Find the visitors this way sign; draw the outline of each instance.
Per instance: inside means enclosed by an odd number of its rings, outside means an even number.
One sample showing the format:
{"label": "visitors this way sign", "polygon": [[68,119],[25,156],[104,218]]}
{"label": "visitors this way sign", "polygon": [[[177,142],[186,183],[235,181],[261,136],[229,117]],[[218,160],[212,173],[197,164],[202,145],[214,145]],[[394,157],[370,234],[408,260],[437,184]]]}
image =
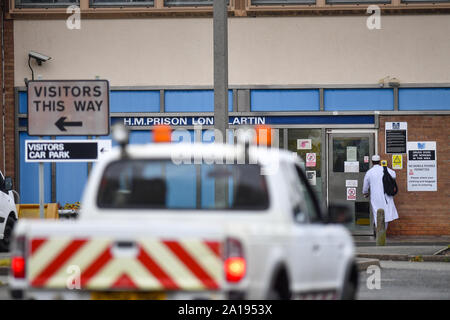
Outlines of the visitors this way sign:
{"label": "visitors this way sign", "polygon": [[103,156],[107,154],[111,149],[112,144],[111,140],[25,140],[25,162],[89,162],[98,161]]}
{"label": "visitors this way sign", "polygon": [[57,136],[84,135],[109,135],[110,128],[109,115],[109,83],[105,80],[79,80],[75,81],[69,80],[38,80],[28,82],[28,134],[32,136],[42,136],[46,135]]}

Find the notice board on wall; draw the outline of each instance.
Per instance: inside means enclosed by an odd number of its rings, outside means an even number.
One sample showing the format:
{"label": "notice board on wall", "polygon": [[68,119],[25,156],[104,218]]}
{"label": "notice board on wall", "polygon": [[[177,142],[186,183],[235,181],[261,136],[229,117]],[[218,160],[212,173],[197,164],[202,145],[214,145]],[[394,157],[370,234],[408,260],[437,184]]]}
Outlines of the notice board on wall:
{"label": "notice board on wall", "polygon": [[398,153],[406,153],[407,145],[407,122],[385,122],[385,154]]}
{"label": "notice board on wall", "polygon": [[436,142],[425,141],[427,142],[408,142],[407,146],[408,148],[408,159],[407,168],[408,172],[407,179],[407,191],[437,191],[437,165]]}

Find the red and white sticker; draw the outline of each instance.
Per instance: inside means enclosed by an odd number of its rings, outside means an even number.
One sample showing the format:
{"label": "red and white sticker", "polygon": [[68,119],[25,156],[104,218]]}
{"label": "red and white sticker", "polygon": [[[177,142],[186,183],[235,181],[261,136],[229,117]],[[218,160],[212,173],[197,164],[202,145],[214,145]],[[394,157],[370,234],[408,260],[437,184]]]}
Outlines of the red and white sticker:
{"label": "red and white sticker", "polygon": [[312,139],[297,139],[297,149],[300,150],[310,150],[312,145]]}
{"label": "red and white sticker", "polygon": [[356,188],[347,188],[347,200],[356,200]]}
{"label": "red and white sticker", "polygon": [[315,167],[316,165],[316,153],[307,153],[306,156],[306,167]]}

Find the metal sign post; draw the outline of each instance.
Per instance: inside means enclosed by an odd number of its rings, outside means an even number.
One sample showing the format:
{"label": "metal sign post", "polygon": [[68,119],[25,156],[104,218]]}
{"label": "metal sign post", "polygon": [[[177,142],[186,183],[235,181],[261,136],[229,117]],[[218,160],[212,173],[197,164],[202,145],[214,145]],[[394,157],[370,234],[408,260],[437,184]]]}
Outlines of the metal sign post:
{"label": "metal sign post", "polygon": [[43,219],[44,219],[44,164],[45,163],[41,162],[39,164],[39,196],[40,214],[40,218]]}
{"label": "metal sign post", "polygon": [[99,160],[111,150],[112,142],[111,140],[43,140],[41,136],[39,140],[29,140],[25,141],[25,162],[39,162],[39,198],[40,218],[44,220],[44,190],[44,162],[93,162]]}
{"label": "metal sign post", "polygon": [[214,127],[221,132],[225,142],[226,134],[226,130],[228,127],[228,43],[227,20],[227,1],[221,0],[214,0],[213,7],[214,60]]}
{"label": "metal sign post", "polygon": [[[214,117],[215,137],[215,143],[226,143],[226,131],[228,127],[228,47],[227,18],[228,14],[227,9],[227,1],[221,0],[214,0],[213,7],[213,30],[214,42],[213,40],[214,52]],[[226,179],[221,180],[215,179],[215,199],[216,207],[220,208],[224,208],[226,204],[228,185]],[[221,133],[223,139],[219,139],[219,132]]]}
{"label": "metal sign post", "polygon": [[[39,201],[40,215],[40,219],[44,219],[44,174],[44,162],[39,162]],[[42,140],[42,137],[40,137],[39,140]]]}

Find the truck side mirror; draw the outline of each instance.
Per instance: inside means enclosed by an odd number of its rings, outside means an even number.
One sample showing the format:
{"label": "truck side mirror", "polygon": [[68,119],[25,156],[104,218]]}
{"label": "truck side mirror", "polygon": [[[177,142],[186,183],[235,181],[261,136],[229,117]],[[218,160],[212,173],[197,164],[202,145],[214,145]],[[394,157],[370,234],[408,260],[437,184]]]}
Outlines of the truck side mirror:
{"label": "truck side mirror", "polygon": [[330,204],[328,208],[328,222],[331,223],[335,223],[344,224],[352,222],[353,217],[351,213],[351,211],[348,205],[347,204],[339,203],[333,203],[335,204]]}
{"label": "truck side mirror", "polygon": [[5,180],[5,189],[7,192],[13,190],[13,181],[11,177],[6,177]]}

